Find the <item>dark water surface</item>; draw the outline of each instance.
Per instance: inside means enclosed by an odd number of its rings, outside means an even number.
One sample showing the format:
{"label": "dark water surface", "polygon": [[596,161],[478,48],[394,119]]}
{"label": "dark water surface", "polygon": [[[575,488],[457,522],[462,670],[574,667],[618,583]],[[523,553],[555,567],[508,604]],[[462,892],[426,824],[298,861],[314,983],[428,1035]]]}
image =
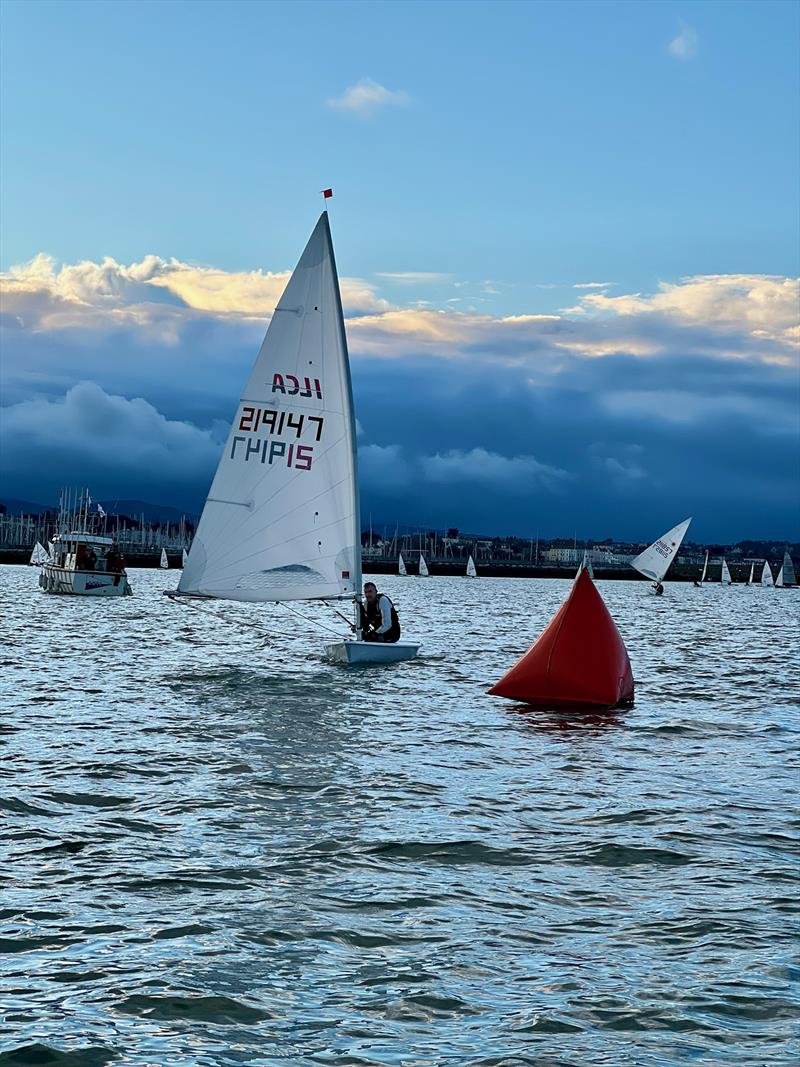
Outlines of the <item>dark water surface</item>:
{"label": "dark water surface", "polygon": [[[164,600],[159,591],[175,585],[176,573],[133,571],[134,598],[106,602],[41,595],[34,568],[0,568],[2,651],[0,899],[0,1063],[135,1064],[543,1065],[788,1064],[796,1060],[798,869],[796,785],[800,675],[797,654],[799,591],[671,585],[660,600],[639,583],[600,583],[629,648],[637,683],[636,705],[622,714],[574,716],[530,711],[484,694],[558,607],[569,583],[543,580],[385,579],[409,635],[424,639],[423,659],[391,668],[347,670],[321,660],[321,635],[280,607],[219,606],[225,617],[263,621],[275,637],[228,626]],[[337,628],[330,610],[302,607],[309,614]]]}

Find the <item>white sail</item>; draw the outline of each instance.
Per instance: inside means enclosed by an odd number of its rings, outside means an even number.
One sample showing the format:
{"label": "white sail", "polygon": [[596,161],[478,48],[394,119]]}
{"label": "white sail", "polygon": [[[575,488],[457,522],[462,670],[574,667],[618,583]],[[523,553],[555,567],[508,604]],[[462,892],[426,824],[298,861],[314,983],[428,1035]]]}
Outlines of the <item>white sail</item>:
{"label": "white sail", "polygon": [[429,576],[429,573],[427,565],[423,555],[421,553],[419,559],[418,571],[419,575],[425,577]]}
{"label": "white sail", "polygon": [[185,568],[187,561],[188,556],[186,550],[182,548],[182,568]]}
{"label": "white sail", "polygon": [[723,557],[721,568],[721,583],[725,585],[732,585],[732,577],[726,560]]}
{"label": "white sail", "polygon": [[401,576],[407,576],[407,570],[405,562],[403,558],[402,553],[400,553],[398,559],[398,574]]}
{"label": "white sail", "polygon": [[349,365],[338,282],[327,214],[323,212],[274,312],[257,360],[244,390],[178,586],[178,592],[254,602],[353,597],[360,588],[361,556],[355,433]]}
{"label": "white sail", "polygon": [[470,554],[467,561],[466,570],[466,576],[472,578],[477,578],[477,572],[475,564],[472,555]]}
{"label": "white sail", "polygon": [[784,579],[784,584],[788,586],[793,586],[797,584],[794,566],[788,548],[784,555],[782,567]]}
{"label": "white sail", "polygon": [[782,564],[774,583],[776,587],[780,588],[784,587],[784,568]]}
{"label": "white sail", "polygon": [[751,568],[747,582],[748,586],[749,585],[753,584],[754,572],[754,562],[751,562]]}
{"label": "white sail", "polygon": [[48,552],[41,543],[37,541],[33,549],[29,562],[30,565],[40,566],[49,560],[50,556]]}
{"label": "white sail", "polygon": [[169,564],[168,557],[165,548],[162,548],[160,557],[159,566],[162,569],[169,569]]}
{"label": "white sail", "polygon": [[761,585],[767,587],[771,587],[774,585],[774,581],[768,561],[765,560],[762,571],[761,580]]}
{"label": "white sail", "polygon": [[707,549],[705,557],[702,574],[700,579],[701,583],[706,582],[708,564],[709,558],[709,553]]}
{"label": "white sail", "polygon": [[658,582],[662,581],[671,563],[678,551],[689,525],[692,520],[689,518],[670,530],[641,553],[631,562],[631,566],[646,577]]}

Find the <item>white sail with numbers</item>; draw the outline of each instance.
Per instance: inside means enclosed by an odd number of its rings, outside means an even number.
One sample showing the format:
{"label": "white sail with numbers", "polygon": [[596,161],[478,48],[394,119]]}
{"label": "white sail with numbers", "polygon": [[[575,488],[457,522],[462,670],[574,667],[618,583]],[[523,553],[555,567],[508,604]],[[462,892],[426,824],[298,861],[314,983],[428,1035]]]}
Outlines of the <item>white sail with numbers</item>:
{"label": "white sail with numbers", "polygon": [[763,565],[761,579],[761,586],[772,587],[774,584],[773,576],[768,562],[766,559]]}
{"label": "white sail with numbers", "polygon": [[429,571],[424,556],[420,554],[418,566],[418,572],[419,576],[428,577],[429,575]]}
{"label": "white sail with numbers", "polygon": [[466,576],[472,578],[477,578],[477,572],[474,560],[471,554],[470,554],[467,561],[466,570]]}
{"label": "white sail with numbers", "polygon": [[661,582],[678,551],[691,521],[691,517],[670,530],[631,561],[631,566],[645,576],[657,582]]}
{"label": "white sail with numbers", "polygon": [[177,592],[240,601],[261,602],[352,597],[360,590],[361,555],[355,427],[349,367],[339,289],[327,213],[323,212],[276,308],[238,407],[183,570]]}

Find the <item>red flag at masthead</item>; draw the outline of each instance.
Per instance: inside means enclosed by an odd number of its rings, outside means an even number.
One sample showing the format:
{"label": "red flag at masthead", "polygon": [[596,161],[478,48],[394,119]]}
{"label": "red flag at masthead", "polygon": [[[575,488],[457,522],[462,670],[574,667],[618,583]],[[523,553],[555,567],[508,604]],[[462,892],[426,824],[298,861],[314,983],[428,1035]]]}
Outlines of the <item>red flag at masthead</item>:
{"label": "red flag at masthead", "polygon": [[324,199],[332,198],[333,194],[333,190],[330,188],[322,190],[322,192]]}

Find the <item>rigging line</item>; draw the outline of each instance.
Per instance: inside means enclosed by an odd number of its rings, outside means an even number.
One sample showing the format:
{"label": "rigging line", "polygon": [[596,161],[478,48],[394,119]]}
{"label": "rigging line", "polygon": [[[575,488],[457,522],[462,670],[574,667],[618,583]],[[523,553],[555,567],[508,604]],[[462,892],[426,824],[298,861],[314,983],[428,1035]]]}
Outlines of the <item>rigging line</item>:
{"label": "rigging line", "polygon": [[269,631],[262,625],[258,623],[235,619],[229,617],[224,614],[209,610],[190,600],[177,597],[169,597],[172,602],[208,615],[218,621],[222,621],[228,625],[240,628],[250,628],[259,630],[268,637],[276,636],[290,638],[294,635],[276,631]]}
{"label": "rigging line", "polygon": [[332,629],[319,621],[305,616],[300,612],[295,609],[288,603],[284,601],[279,601],[280,605],[310,624],[315,625],[334,635],[341,640],[343,639],[341,634],[337,631]]}

